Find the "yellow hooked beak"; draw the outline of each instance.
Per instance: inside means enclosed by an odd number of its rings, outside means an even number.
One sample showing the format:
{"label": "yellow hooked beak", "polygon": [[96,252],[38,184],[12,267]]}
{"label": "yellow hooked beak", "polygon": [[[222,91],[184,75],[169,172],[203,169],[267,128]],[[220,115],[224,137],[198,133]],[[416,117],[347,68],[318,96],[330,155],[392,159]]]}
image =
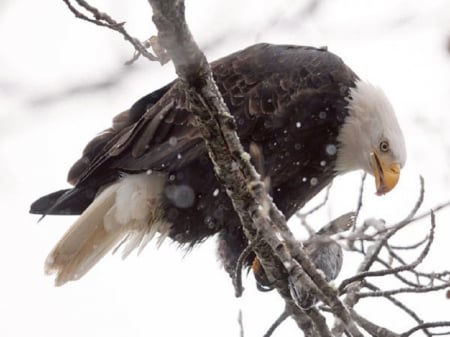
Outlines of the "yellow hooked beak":
{"label": "yellow hooked beak", "polygon": [[375,151],[370,153],[370,154],[372,160],[377,192],[376,190],[376,195],[382,195],[392,190],[396,185],[400,177],[400,164],[396,163],[388,165],[382,161]]}

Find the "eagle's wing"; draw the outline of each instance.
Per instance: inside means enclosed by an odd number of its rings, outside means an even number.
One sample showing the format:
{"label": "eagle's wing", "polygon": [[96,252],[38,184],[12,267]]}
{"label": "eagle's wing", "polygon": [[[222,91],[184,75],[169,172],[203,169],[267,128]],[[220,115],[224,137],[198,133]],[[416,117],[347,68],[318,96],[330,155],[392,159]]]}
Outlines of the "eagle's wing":
{"label": "eagle's wing", "polygon": [[82,157],[73,164],[68,175],[68,181],[75,186],[71,189],[58,191],[43,197],[34,202],[31,207],[31,213],[44,214],[80,214],[93,200],[99,189],[113,182],[125,173],[136,173],[151,170],[165,171],[169,172],[186,165],[205,151],[202,139],[195,126],[194,116],[186,108],[182,89],[179,82],[174,82],[140,99],[128,110],[123,112],[115,117],[111,127],[100,134],[89,142],[83,151]]}
{"label": "eagle's wing", "polygon": [[[188,165],[193,161],[206,154],[206,148],[196,125],[195,116],[190,112],[182,83],[177,80],[144,97],[134,104],[131,109],[120,114],[114,118],[112,127],[95,137],[85,148],[82,156],[70,169],[68,179],[75,187],[73,189],[56,192],[37,200],[31,207],[31,212],[41,214],[79,214],[91,203],[99,189],[118,179],[122,173],[136,173],[150,170],[172,172]],[[348,83],[355,75],[333,54],[310,47],[288,46],[276,46],[265,44],[258,44],[211,63],[215,79],[225,101],[236,120],[240,138],[245,148],[252,142],[260,143],[281,137],[286,128],[295,125],[297,119],[302,119],[302,132],[305,136],[321,125],[315,121],[310,123],[307,117],[312,112],[308,110],[312,98],[322,97],[316,93],[321,90],[324,98],[330,92],[336,92],[335,83]],[[275,166],[268,161],[268,175]],[[344,82],[341,77],[347,77]]]}

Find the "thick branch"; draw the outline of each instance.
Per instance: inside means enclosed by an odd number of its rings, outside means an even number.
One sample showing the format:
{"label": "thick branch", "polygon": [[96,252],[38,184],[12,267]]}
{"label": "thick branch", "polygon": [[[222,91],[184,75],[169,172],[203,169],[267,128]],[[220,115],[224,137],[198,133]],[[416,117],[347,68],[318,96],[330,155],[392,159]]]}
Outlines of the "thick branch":
{"label": "thick branch", "polygon": [[[229,112],[213,79],[209,64],[193,39],[185,22],[183,1],[149,0],[153,10],[153,20],[158,29],[159,42],[167,51],[173,61],[179,78],[185,83],[187,95],[191,105],[191,110],[197,115],[198,125],[206,144],[217,175],[224,185],[241,220],[243,227],[250,242],[256,239],[259,230],[262,234],[262,240],[255,245],[255,251],[267,274],[280,280],[275,285],[289,306],[292,302],[283,272],[284,267],[296,279],[304,279],[305,272],[312,279],[317,296],[333,308],[350,333],[355,336],[361,336],[348,312],[337,297],[336,292],[327,283],[294,238],[287,227],[284,218],[265,191],[264,185],[250,162],[250,156],[244,152],[237,135],[235,121]],[[235,170],[230,169],[230,163],[234,163]],[[301,320],[296,320],[299,325]]]}

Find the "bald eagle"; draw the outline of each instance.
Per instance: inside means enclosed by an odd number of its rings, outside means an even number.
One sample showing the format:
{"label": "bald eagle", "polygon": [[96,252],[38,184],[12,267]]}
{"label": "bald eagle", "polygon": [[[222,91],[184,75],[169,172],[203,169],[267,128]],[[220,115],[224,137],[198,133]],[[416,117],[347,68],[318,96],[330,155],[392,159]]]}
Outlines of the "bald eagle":
{"label": "bald eagle", "polygon": [[[195,117],[191,112],[181,80],[174,81],[140,99],[129,109],[116,116],[111,126],[88,143],[81,157],[69,170],[68,181],[74,186],[42,197],[31,205],[31,214],[81,215],[49,255],[45,263],[45,272],[56,274],[56,286],[80,278],[111,249],[121,246],[124,257],[136,249],[141,250],[156,233],[160,242],[167,237],[189,248],[218,233],[219,255],[228,273],[233,274],[238,257],[248,244],[239,220],[223,187],[216,177]],[[270,193],[279,209],[289,218],[338,175],[355,170],[364,170],[375,177],[377,195],[387,193],[395,186],[406,159],[404,138],[391,104],[380,89],[362,80],[337,56],[323,48],[287,45],[256,44],[211,63],[214,78],[225,102],[236,120],[238,134],[245,150],[253,143],[261,149],[263,174],[270,179]]]}

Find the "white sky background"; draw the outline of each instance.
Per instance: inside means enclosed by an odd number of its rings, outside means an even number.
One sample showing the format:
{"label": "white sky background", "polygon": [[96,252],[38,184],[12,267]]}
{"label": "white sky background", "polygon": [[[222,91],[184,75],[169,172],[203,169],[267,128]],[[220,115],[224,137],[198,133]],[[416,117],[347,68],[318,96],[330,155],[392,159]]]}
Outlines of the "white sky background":
{"label": "white sky background", "polygon": [[[140,257],[131,256],[124,262],[117,256],[108,256],[80,281],[55,289],[52,279],[43,274],[43,263],[49,251],[74,219],[70,217],[48,217],[37,225],[38,217],[27,214],[30,203],[39,196],[64,187],[67,169],[79,156],[84,145],[98,132],[109,126],[111,118],[145,94],[160,87],[175,76],[171,64],[162,67],[143,59],[116,79],[114,85],[103,90],[75,92],[86,83],[97,83],[124,71],[122,63],[132,56],[132,48],[116,33],[75,19],[62,2],[12,1],[3,0],[0,4],[0,205],[2,216],[0,243],[0,336],[205,336],[238,336],[237,313],[243,309],[246,336],[261,336],[282,310],[282,304],[276,293],[257,293],[252,277],[245,278],[246,290],[242,299],[235,300],[230,280],[216,261],[215,240],[211,239],[187,255],[168,242],[158,250],[149,245]],[[345,60],[360,76],[383,87],[396,109],[407,140],[409,158],[398,187],[390,194],[381,198],[374,196],[373,178],[367,177],[365,205],[361,218],[378,217],[393,222],[400,220],[409,212],[418,195],[418,175],[423,174],[426,182],[426,198],[423,211],[450,199],[450,135],[450,54],[445,50],[450,31],[450,2],[446,0],[363,1],[359,0],[321,1],[314,14],[301,14],[308,1],[241,1],[187,0],[188,21],[196,39],[211,60],[257,42],[326,45]],[[156,31],[150,20],[151,12],[146,1],[97,1],[98,6],[112,14],[118,21],[128,21],[126,26],[133,35],[145,40]],[[354,209],[359,186],[360,172],[337,179],[327,208],[314,218],[318,228],[332,217]],[[427,262],[431,269],[448,269],[450,211],[437,214],[438,227],[436,243]],[[402,315],[394,316],[390,306],[377,303],[363,311],[397,331],[404,330],[414,325]],[[432,304],[425,312],[425,318],[432,320],[450,319],[450,302],[439,292],[418,303],[422,308]],[[414,226],[398,243],[413,243],[429,229],[427,221]],[[341,278],[353,274],[358,261],[346,255]],[[276,336],[299,333],[290,321],[276,331]],[[299,225],[294,218],[290,223],[295,232]]]}

